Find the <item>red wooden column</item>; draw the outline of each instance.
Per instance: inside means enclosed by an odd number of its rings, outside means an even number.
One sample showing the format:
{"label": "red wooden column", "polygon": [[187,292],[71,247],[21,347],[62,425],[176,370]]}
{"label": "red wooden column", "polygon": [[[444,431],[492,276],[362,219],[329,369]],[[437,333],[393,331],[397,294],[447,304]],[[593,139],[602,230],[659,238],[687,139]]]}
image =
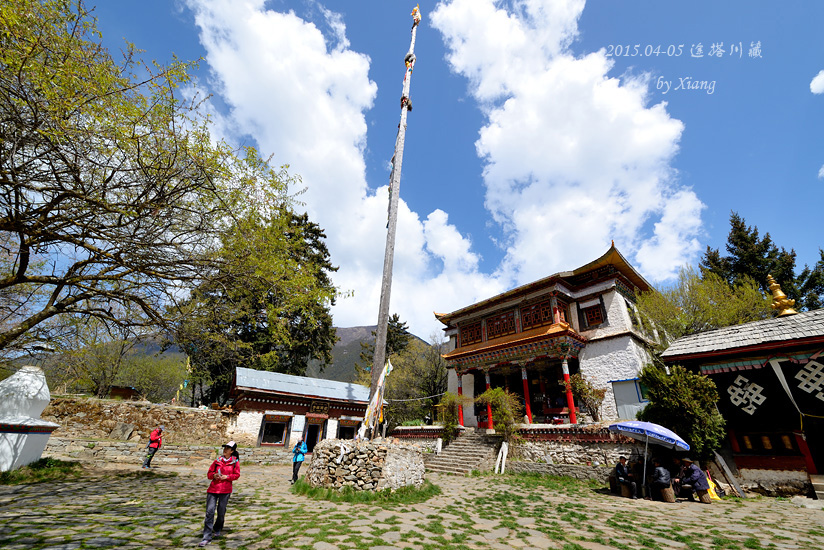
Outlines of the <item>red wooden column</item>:
{"label": "red wooden column", "polygon": [[[493,422],[492,412],[490,403],[487,403],[487,410],[488,422],[487,429],[494,429]],[[491,389],[490,376],[488,370],[485,374],[485,381],[487,390]]]}
{"label": "red wooden column", "polygon": [[577,420],[575,412],[575,406],[574,399],[569,382],[570,381],[570,377],[567,359],[564,357],[562,364],[562,369],[564,381],[566,388],[566,394],[569,413],[570,423],[577,424]]}
{"label": "red wooden column", "polygon": [[526,368],[521,366],[521,372],[523,384],[525,405],[525,411],[530,424],[534,422],[533,421],[530,403],[530,398]]}
{"label": "red wooden column", "polygon": [[802,433],[794,432],[796,442],[804,458],[808,474],[816,475],[818,472],[803,434]]}
{"label": "red wooden column", "polygon": [[[463,404],[459,402],[458,407],[458,423],[460,426],[464,426],[463,408]],[[458,387],[457,389],[459,397],[463,395],[462,390],[462,374],[456,371],[458,379]]]}

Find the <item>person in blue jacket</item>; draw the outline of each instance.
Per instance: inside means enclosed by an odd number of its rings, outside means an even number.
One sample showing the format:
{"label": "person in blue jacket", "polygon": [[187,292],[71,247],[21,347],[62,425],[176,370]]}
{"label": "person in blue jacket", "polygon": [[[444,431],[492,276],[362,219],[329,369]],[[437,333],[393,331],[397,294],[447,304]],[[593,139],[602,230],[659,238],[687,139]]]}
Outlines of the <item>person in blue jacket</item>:
{"label": "person in blue jacket", "polygon": [[308,451],[305,441],[301,438],[293,449],[293,474],[291,482],[293,484],[298,480],[298,473]]}
{"label": "person in blue jacket", "polygon": [[686,498],[690,501],[694,501],[694,493],[698,490],[709,490],[709,484],[707,478],[703,471],[689,458],[682,458],[681,461],[685,466],[682,479],[675,479],[676,482],[680,481],[681,485],[681,496]]}

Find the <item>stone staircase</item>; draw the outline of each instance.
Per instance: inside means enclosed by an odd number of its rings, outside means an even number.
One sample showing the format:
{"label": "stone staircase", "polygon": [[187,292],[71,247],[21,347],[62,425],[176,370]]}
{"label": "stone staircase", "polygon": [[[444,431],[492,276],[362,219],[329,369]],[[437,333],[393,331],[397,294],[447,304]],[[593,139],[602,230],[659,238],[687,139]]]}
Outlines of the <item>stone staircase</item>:
{"label": "stone staircase", "polygon": [[824,475],[810,475],[810,480],[813,485],[817,500],[824,500]]}
{"label": "stone staircase", "polygon": [[434,472],[467,475],[473,470],[477,470],[490,462],[494,466],[497,451],[500,446],[501,437],[477,432],[468,427],[465,432],[459,436],[447,446],[443,450],[439,455],[430,455],[425,462],[426,469]]}

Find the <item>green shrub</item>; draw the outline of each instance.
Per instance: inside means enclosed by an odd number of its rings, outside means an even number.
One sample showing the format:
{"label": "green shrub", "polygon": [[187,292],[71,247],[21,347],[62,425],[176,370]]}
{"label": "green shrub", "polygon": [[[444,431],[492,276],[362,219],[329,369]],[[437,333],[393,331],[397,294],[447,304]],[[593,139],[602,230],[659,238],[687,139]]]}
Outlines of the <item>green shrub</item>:
{"label": "green shrub", "polygon": [[517,437],[517,426],[523,417],[524,409],[520,397],[502,388],[493,388],[486,391],[476,398],[476,403],[484,405],[489,404],[492,410],[493,421],[493,425],[496,432],[502,434],[505,442],[514,443]]}
{"label": "green shrub", "polygon": [[456,438],[458,434],[458,408],[468,404],[473,403],[471,399],[462,395],[455,394],[447,391],[443,396],[440,403],[443,413],[443,429],[442,440],[447,444]]}
{"label": "green shrub", "polygon": [[78,478],[80,475],[80,463],[50,458],[41,458],[40,460],[12,471],[0,472],[0,485],[11,485],[59,481]]}
{"label": "green shrub", "polygon": [[304,478],[300,478],[290,489],[293,494],[306,496],[311,498],[328,501],[380,505],[385,504],[394,506],[421,503],[432,497],[441,493],[440,488],[426,480],[420,488],[412,486],[403,487],[393,491],[388,489],[380,491],[357,491],[349,487],[345,487],[340,490],[318,487],[313,487],[306,483]]}
{"label": "green shrub", "polygon": [[640,373],[640,382],[648,388],[649,403],[638,415],[638,419],[659,424],[670,429],[686,440],[691,447],[690,454],[702,459],[710,458],[725,437],[724,420],[715,405],[719,398],[715,383],[708,377],[691,372],[680,366],[670,367],[669,374],[662,368],[649,364]]}

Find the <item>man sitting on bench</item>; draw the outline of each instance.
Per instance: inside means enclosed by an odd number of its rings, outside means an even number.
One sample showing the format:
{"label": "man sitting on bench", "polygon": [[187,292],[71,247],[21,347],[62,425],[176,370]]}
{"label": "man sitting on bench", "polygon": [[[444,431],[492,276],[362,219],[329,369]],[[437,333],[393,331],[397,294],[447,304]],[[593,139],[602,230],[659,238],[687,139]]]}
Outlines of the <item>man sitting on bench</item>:
{"label": "man sitting on bench", "polygon": [[662,466],[660,459],[656,458],[653,458],[653,464],[654,468],[650,484],[651,489],[650,494],[654,500],[663,500],[662,491],[671,487],[671,477],[669,471]]}
{"label": "man sitting on bench", "polygon": [[630,495],[633,499],[637,499],[637,484],[634,480],[634,475],[629,472],[629,468],[627,466],[627,460],[625,456],[620,456],[619,461],[615,468],[616,477],[619,483],[628,487],[629,487],[631,495]]}

